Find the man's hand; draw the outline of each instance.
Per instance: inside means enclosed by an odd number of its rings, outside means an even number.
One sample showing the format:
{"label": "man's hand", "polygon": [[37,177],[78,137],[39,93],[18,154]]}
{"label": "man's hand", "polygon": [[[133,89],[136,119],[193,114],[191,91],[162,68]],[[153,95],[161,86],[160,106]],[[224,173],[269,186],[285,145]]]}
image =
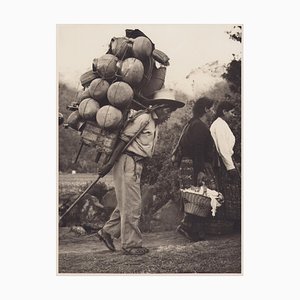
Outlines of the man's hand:
{"label": "man's hand", "polygon": [[206,178],[206,174],[205,173],[200,171],[198,174],[197,179],[197,186],[202,186],[203,182],[205,182]]}

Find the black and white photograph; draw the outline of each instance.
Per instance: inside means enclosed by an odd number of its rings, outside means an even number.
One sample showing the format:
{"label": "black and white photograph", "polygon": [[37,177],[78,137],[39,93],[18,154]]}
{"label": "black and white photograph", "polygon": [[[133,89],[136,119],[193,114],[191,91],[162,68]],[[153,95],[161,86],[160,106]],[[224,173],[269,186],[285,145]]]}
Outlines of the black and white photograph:
{"label": "black and white photograph", "polygon": [[229,0],[143,1],[137,0],[117,1],[19,1],[4,2],[1,11],[1,185],[1,294],[3,299],[144,299],[174,299],[203,298],[212,300],[267,299],[296,299],[298,294],[299,246],[298,238],[299,218],[298,182],[299,158],[298,88],[300,67],[299,16],[295,1],[245,1]]}
{"label": "black and white photograph", "polygon": [[242,127],[243,105],[242,88],[243,46],[243,24],[56,24],[57,48],[58,186],[57,213],[57,274],[227,274],[242,275],[243,207],[242,187],[243,177]]}

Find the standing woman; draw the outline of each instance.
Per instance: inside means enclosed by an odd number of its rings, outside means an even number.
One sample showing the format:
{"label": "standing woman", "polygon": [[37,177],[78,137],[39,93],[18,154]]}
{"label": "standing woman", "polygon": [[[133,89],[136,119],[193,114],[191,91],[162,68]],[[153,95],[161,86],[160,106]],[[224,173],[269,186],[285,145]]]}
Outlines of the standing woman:
{"label": "standing woman", "polygon": [[[216,115],[216,120],[211,124],[210,131],[212,136],[218,153],[219,154],[218,159],[217,165],[216,172],[218,179],[218,184],[220,192],[224,195],[225,199],[225,207],[233,202],[231,201],[239,202],[239,211],[240,209],[240,174],[236,167],[233,157],[234,152],[233,150],[235,143],[235,137],[230,128],[228,123],[235,115],[235,108],[234,104],[228,101],[223,101],[218,104]],[[237,214],[237,219],[240,218],[240,210]],[[238,193],[235,192],[238,190]]]}
{"label": "standing woman", "polygon": [[[182,188],[193,186],[200,186],[205,178],[213,176],[212,170],[212,166],[214,150],[214,142],[210,133],[209,126],[215,113],[214,108],[214,100],[204,97],[196,101],[193,107],[193,116],[189,122],[186,131],[182,136],[179,145],[182,149],[182,153],[184,158],[181,163],[180,170],[180,184]],[[204,239],[204,218],[187,213],[186,212],[180,224],[177,228],[177,231],[192,241],[196,241]]]}

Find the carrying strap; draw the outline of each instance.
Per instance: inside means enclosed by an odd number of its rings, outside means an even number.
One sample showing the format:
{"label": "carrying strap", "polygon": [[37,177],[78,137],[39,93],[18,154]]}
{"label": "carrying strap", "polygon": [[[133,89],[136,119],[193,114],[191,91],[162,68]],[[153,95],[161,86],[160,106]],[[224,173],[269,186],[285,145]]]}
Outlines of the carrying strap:
{"label": "carrying strap", "polygon": [[184,127],[179,138],[177,143],[173,151],[172,152],[172,156],[174,155],[177,150],[179,146],[183,136],[186,132],[188,129],[190,125],[190,121],[188,121]]}
{"label": "carrying strap", "polygon": [[128,117],[126,121],[124,123],[122,127],[122,130],[124,130],[129,123],[132,122],[138,117],[143,114],[150,114],[156,110],[156,109],[164,107],[164,104],[160,104],[162,105],[155,105],[151,107],[146,108],[142,110],[137,111],[134,115]]}

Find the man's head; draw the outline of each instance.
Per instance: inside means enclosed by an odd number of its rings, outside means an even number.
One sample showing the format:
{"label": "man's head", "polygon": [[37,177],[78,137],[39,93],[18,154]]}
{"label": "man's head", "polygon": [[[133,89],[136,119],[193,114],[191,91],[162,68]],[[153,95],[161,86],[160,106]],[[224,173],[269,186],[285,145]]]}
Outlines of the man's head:
{"label": "man's head", "polygon": [[179,108],[184,107],[185,103],[181,101],[175,99],[175,91],[170,89],[162,89],[157,91],[153,94],[153,95],[151,99],[147,99],[144,103],[148,105],[152,105],[158,117],[158,122],[156,123],[160,124],[168,120],[172,112]]}
{"label": "man's head", "polygon": [[157,121],[158,124],[161,124],[166,121],[170,118],[172,112],[176,110],[176,107],[175,109],[167,106],[166,105],[162,105],[160,106],[159,106],[154,110],[158,118]]}
{"label": "man's head", "polygon": [[193,107],[193,117],[196,118],[200,118],[204,116],[206,117],[206,119],[210,121],[213,117],[215,113],[214,108],[214,100],[211,99],[207,97],[198,98]]}
{"label": "man's head", "polygon": [[225,101],[223,101],[219,103],[217,108],[216,117],[220,117],[224,119],[225,121],[229,121],[231,118],[235,116],[235,106],[232,102],[223,100]]}

